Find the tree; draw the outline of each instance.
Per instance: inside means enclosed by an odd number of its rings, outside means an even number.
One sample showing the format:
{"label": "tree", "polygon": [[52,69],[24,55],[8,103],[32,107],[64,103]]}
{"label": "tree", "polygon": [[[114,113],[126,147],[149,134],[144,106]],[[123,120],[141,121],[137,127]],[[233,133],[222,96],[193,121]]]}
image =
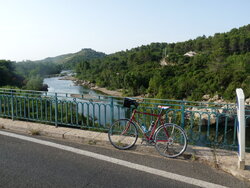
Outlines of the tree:
{"label": "tree", "polygon": [[4,60],[0,60],[0,86],[10,85],[11,86],[16,86],[20,87],[21,86],[23,81],[23,77],[17,74],[16,75],[15,68],[15,63],[11,61]]}
{"label": "tree", "polygon": [[25,85],[25,89],[32,90],[36,90],[41,91],[43,88],[44,90],[43,81],[42,77],[41,77],[37,75],[38,76],[33,76],[30,78],[29,79],[27,82],[26,87]]}

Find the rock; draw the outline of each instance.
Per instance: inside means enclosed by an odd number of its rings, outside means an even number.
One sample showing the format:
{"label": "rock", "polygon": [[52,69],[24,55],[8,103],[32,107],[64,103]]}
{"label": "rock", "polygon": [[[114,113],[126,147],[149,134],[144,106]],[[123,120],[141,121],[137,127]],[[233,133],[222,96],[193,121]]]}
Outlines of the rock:
{"label": "rock", "polygon": [[245,101],[246,104],[249,105],[250,105],[250,98],[247,98]]}
{"label": "rock", "polygon": [[[192,118],[193,116],[193,120],[198,121],[200,121],[202,125],[208,125],[208,121],[210,124],[210,125],[215,124],[217,120],[220,125],[220,123],[224,123],[226,115],[231,113],[232,115],[232,117],[228,116],[228,121],[234,121],[234,119],[233,114],[234,116],[236,112],[232,109],[229,109],[228,111],[228,106],[226,102],[222,99],[219,100],[215,102],[221,105],[220,106],[219,108],[212,108],[208,106],[206,108],[206,104],[205,103],[203,107],[192,107],[186,108],[186,110],[189,114],[189,117],[187,118]],[[231,106],[231,108],[235,108],[233,107]],[[250,99],[249,100],[250,102]]]}
{"label": "rock", "polygon": [[219,100],[220,99],[219,95],[215,95],[212,99],[214,101]]}
{"label": "rock", "polygon": [[202,99],[207,100],[208,100],[210,99],[210,95],[204,95],[202,98]]}

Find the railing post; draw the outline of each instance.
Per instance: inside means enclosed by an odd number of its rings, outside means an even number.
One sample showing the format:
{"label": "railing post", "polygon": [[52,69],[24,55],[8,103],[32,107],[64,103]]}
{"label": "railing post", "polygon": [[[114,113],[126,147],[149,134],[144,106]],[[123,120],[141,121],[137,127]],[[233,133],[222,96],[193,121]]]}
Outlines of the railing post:
{"label": "railing post", "polygon": [[13,92],[11,89],[11,115],[13,122],[14,120],[14,103]]}
{"label": "railing post", "polygon": [[245,110],[245,96],[243,91],[241,88],[237,88],[236,90],[237,100],[237,117],[238,123],[237,127],[238,139],[238,168],[242,170],[246,169],[245,168],[245,153],[246,147],[245,149],[246,139],[246,130],[245,125],[246,127]]}
{"label": "railing post", "polygon": [[185,122],[185,104],[182,100],[181,107],[181,127],[184,128]]}
{"label": "railing post", "polygon": [[114,101],[113,97],[110,97],[110,127],[113,123],[114,117]]}
{"label": "railing post", "polygon": [[55,93],[55,126],[58,127],[58,102],[57,93]]}

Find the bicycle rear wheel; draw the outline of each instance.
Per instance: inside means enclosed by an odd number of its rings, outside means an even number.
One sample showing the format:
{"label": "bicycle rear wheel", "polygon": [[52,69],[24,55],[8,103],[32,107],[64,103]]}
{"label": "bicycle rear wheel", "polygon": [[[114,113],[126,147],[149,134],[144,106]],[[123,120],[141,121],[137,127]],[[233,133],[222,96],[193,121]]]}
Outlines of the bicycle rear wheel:
{"label": "bicycle rear wheel", "polygon": [[187,144],[187,137],[184,131],[180,126],[173,124],[164,124],[156,131],[155,136],[155,146],[158,152],[165,157],[174,158],[180,155],[186,150]]}
{"label": "bicycle rear wheel", "polygon": [[127,119],[122,119],[115,121],[110,128],[108,133],[108,137],[110,142],[115,148],[123,150],[133,147],[137,140],[138,136],[138,132],[136,127],[134,123],[131,121]]}

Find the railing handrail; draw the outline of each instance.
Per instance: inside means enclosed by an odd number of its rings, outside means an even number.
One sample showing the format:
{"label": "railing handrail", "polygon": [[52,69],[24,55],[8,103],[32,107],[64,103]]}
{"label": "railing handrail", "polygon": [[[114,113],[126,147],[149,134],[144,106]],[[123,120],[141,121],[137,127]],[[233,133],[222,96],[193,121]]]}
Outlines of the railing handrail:
{"label": "railing handrail", "polygon": [[[131,97],[129,98],[136,99],[142,99],[146,102],[144,102],[145,103],[151,104],[153,102],[147,102],[148,101],[159,101],[166,102],[179,103],[183,104],[188,107],[188,106],[192,107],[191,103],[192,104],[196,104],[199,106],[209,107],[208,105],[220,106],[224,106],[226,105],[231,106],[235,106],[235,103],[230,103],[228,102],[224,103],[220,103],[201,101],[193,101],[179,100],[165,99],[151,98],[135,97]],[[53,96],[58,95],[65,95],[66,98],[83,98],[81,97],[71,97],[71,95],[80,95],[84,96],[84,94],[65,92],[60,92],[42,91],[30,90],[14,89],[4,88],[0,88],[0,93],[6,93],[15,95],[16,94],[30,95],[39,94],[45,94],[45,96],[49,96],[53,94]],[[96,95],[96,97],[111,98],[113,98],[122,100],[125,98],[123,97],[118,96],[100,95]],[[84,99],[93,99],[93,100],[97,98],[90,98],[84,97]],[[21,92],[22,93],[15,93],[17,92]],[[163,104],[161,103],[156,103],[159,104]],[[12,91],[16,91],[16,92],[12,92]],[[58,96],[61,97],[63,96]],[[191,105],[186,105],[189,104]]]}
{"label": "railing handrail", "polygon": [[[97,95],[94,97],[83,97],[83,94],[56,92],[25,90],[18,89],[0,88],[0,117],[5,117],[15,119],[21,119],[27,121],[37,121],[56,125],[71,126],[81,128],[97,128],[107,131],[107,127],[111,125],[113,121],[122,118],[126,118],[130,111],[122,107],[124,97],[118,97],[101,95]],[[174,100],[147,98],[143,98],[144,100],[140,106],[140,110],[145,111],[150,111],[154,112],[158,110],[157,105],[163,105],[172,106],[165,114],[166,121],[171,120],[169,121],[181,125],[191,135],[193,135],[193,130],[198,131],[198,138],[194,137],[195,138],[190,137],[190,141],[199,141],[200,136],[204,136],[204,132],[201,133],[202,129],[206,131],[206,137],[210,139],[210,136],[214,137],[214,143],[218,143],[218,140],[220,140],[219,129],[223,129],[223,144],[227,145],[227,131],[231,125],[235,127],[229,129],[233,132],[233,143],[229,146],[236,146],[236,136],[237,122],[235,117],[237,116],[234,110],[236,107],[234,103],[218,103],[178,100]],[[246,120],[250,120],[250,115],[246,114]],[[143,99],[138,97],[130,97],[134,99]],[[143,117],[145,121],[153,121]]]}

